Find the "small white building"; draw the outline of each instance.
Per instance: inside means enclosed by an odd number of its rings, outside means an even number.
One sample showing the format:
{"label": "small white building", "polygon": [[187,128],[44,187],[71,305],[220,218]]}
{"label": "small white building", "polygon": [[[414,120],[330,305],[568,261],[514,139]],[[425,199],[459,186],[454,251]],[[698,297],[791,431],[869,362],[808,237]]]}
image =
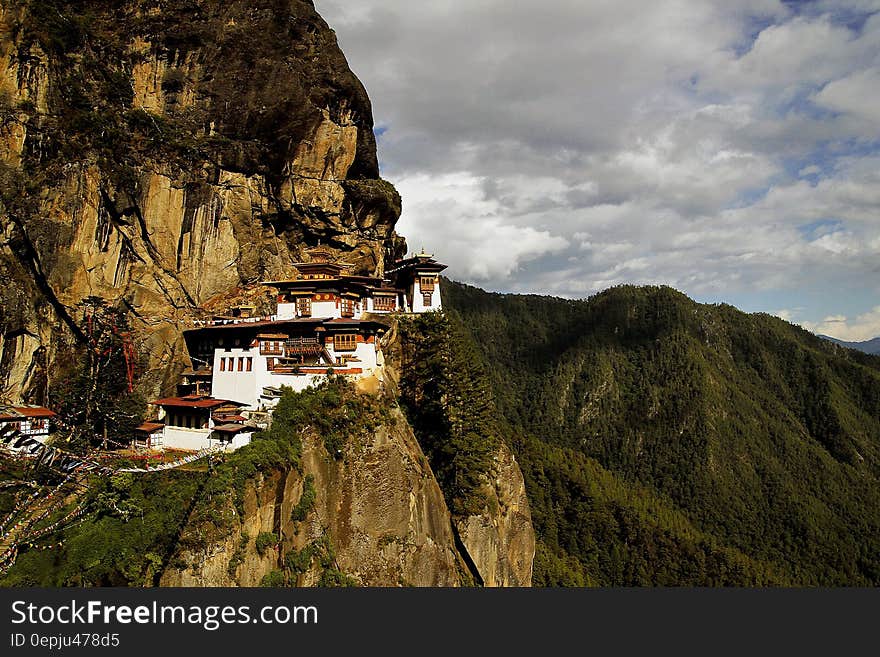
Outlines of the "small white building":
{"label": "small white building", "polygon": [[19,435],[33,438],[44,444],[52,430],[52,419],[58,417],[56,413],[47,408],[39,406],[0,406],[0,431],[11,429],[17,431]]}
{"label": "small white building", "polygon": [[433,259],[432,255],[422,252],[413,256],[396,262],[394,268],[387,272],[395,287],[400,290],[401,309],[406,312],[418,313],[438,310],[442,309],[439,274],[447,267]]}
{"label": "small white building", "polygon": [[196,451],[207,448],[221,447],[227,450],[233,450],[249,443],[255,429],[244,424],[245,417],[238,415],[243,404],[233,401],[203,396],[191,395],[182,397],[173,397],[156,400],[150,403],[160,408],[158,415],[163,422],[145,423],[151,425],[145,428],[153,438],[158,431],[157,425],[161,425],[161,435],[155,438],[160,445],[150,444],[151,447]]}

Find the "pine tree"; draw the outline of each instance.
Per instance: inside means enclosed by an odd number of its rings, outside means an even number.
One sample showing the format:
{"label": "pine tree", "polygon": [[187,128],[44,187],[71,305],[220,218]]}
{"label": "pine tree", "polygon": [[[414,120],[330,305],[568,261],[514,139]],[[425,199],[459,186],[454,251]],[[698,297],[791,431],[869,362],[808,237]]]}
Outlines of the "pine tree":
{"label": "pine tree", "polygon": [[60,410],[60,416],[68,431],[67,439],[73,449],[80,450],[100,444],[104,449],[131,441],[135,428],[142,420],[145,409],[145,400],[133,387],[135,356],[130,340],[130,328],[124,313],[107,305],[106,301],[97,297],[88,297],[80,303],[82,331],[86,338],[86,344],[72,349],[68,355],[68,374],[53,391],[54,403]]}

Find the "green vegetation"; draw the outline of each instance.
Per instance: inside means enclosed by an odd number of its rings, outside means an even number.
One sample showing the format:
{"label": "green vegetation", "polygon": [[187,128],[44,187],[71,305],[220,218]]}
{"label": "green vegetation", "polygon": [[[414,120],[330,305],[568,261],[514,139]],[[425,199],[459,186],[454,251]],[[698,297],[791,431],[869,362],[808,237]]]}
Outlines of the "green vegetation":
{"label": "green vegetation", "polygon": [[484,487],[499,445],[498,416],[489,382],[476,346],[455,312],[445,313],[428,313],[400,320],[399,328],[403,359],[400,385],[401,397],[408,418],[453,513],[466,515],[480,512],[486,503]]}
{"label": "green vegetation", "polygon": [[[24,551],[0,585],[25,586],[106,585],[155,585],[167,567],[183,567],[172,558],[179,551],[200,550],[234,531],[244,510],[245,487],[259,476],[299,467],[302,435],[307,431],[317,431],[334,450],[379,425],[387,412],[375,398],[357,394],[353,386],[340,376],[299,393],[286,390],[274,413],[270,429],[254,436],[252,443],[228,455],[212,458],[207,472],[170,471],[139,475],[120,473],[109,477],[94,475],[89,482],[87,521],[44,541],[48,543],[64,542],[58,551]],[[306,477],[303,495],[293,512],[304,517],[313,506],[316,495],[313,478]],[[255,538],[257,552],[262,553],[279,542],[278,535],[266,531]],[[249,537],[243,537],[237,551],[231,556],[227,570],[232,575],[241,562]],[[316,558],[329,559],[330,569],[334,558],[328,542],[315,551]],[[12,506],[13,493],[2,490],[0,508]],[[11,472],[3,478],[21,476],[21,472]]]}
{"label": "green vegetation", "polygon": [[69,348],[65,354],[59,356],[57,366],[62,373],[53,387],[50,404],[58,409],[64,424],[59,438],[67,449],[80,452],[99,443],[106,447],[127,444],[145,414],[146,400],[133,389],[133,380],[141,367],[136,356],[127,319],[122,311],[108,306],[104,300],[96,297],[88,297],[81,302],[82,316],[80,326],[87,342],[83,345]]}
{"label": "green vegetation", "polygon": [[310,474],[305,477],[302,495],[297,503],[293,508],[291,514],[291,519],[296,522],[300,522],[306,519],[307,515],[314,507],[317,495],[317,492],[314,485],[314,476]]}
{"label": "green vegetation", "polygon": [[257,551],[260,556],[264,556],[266,551],[270,548],[276,547],[279,543],[279,536],[273,532],[261,532],[256,536],[255,545]]}
{"label": "green vegetation", "polygon": [[271,587],[276,588],[285,586],[285,577],[283,571],[275,569],[271,571],[261,579],[260,586],[265,587]]}
{"label": "green vegetation", "polygon": [[[170,471],[131,479],[94,477],[91,482],[92,511],[83,523],[57,535],[44,538],[45,544],[63,543],[60,548],[46,551],[25,551],[18,558],[15,565],[0,582],[3,586],[139,586],[156,584],[164,563],[170,558],[178,542],[180,532],[194,501],[200,499],[206,482],[205,474],[180,471]],[[156,567],[156,557],[160,562],[160,568]]]}
{"label": "green vegetation", "polygon": [[505,433],[510,438],[525,477],[539,543],[535,566],[536,585],[721,584],[877,585],[880,578],[880,359],[837,347],[779,319],[764,315],[746,315],[727,305],[703,306],[669,288],[614,287],[585,301],[494,294],[449,282],[444,285],[444,305],[458,312],[481,351]]}
{"label": "green vegetation", "polygon": [[273,423],[266,435],[270,437],[291,436],[309,428],[322,437],[326,450],[335,458],[341,458],[344,445],[353,436],[373,431],[388,418],[387,409],[373,397],[357,394],[353,386],[343,376],[329,376],[318,385],[298,393],[288,391],[282,398],[273,414]]}
{"label": "green vegetation", "polygon": [[250,541],[250,537],[247,532],[243,532],[241,535],[238,546],[227,564],[227,573],[230,578],[234,578],[238,567],[244,560],[245,552]]}
{"label": "green vegetation", "polygon": [[336,566],[335,552],[329,536],[325,535],[318,539],[311,542],[300,550],[292,550],[284,556],[284,572],[291,584],[295,584],[298,575],[306,572],[316,564],[321,572],[318,582],[318,586],[325,587],[342,587],[359,586],[357,580],[339,570]]}

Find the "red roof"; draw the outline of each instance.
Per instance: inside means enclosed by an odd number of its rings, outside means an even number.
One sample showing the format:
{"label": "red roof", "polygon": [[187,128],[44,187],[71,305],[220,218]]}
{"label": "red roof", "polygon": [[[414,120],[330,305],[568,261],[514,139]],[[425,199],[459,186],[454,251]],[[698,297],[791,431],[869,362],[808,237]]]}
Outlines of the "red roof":
{"label": "red roof", "polygon": [[160,399],[150,402],[151,404],[161,406],[211,409],[226,405],[247,406],[245,404],[228,400],[205,397],[196,397],[173,397]]}
{"label": "red roof", "polygon": [[141,431],[151,433],[160,429],[164,428],[165,425],[162,423],[150,422],[146,422],[135,428],[136,431]]}
{"label": "red roof", "polygon": [[45,407],[6,407],[12,410],[15,414],[10,413],[9,411],[0,413],[0,420],[10,420],[23,418],[46,418],[57,417],[56,413]]}
{"label": "red roof", "polygon": [[247,430],[252,430],[252,428],[239,424],[228,423],[230,424],[224,424],[213,427],[213,430],[226,433],[236,433]]}

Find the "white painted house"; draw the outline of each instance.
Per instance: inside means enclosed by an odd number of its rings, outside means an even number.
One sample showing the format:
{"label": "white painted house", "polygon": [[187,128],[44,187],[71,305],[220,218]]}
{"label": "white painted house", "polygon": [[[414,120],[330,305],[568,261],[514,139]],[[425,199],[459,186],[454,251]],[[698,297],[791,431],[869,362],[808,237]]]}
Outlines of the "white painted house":
{"label": "white painted house", "polygon": [[[249,443],[255,429],[244,424],[245,418],[239,414],[242,404],[228,400],[196,395],[180,397],[173,397],[156,400],[150,403],[159,407],[159,422],[142,425],[148,431],[152,440],[159,443],[150,446],[156,447],[195,451],[207,448],[218,447],[231,451]],[[162,426],[161,437],[156,435],[157,425]]]}

